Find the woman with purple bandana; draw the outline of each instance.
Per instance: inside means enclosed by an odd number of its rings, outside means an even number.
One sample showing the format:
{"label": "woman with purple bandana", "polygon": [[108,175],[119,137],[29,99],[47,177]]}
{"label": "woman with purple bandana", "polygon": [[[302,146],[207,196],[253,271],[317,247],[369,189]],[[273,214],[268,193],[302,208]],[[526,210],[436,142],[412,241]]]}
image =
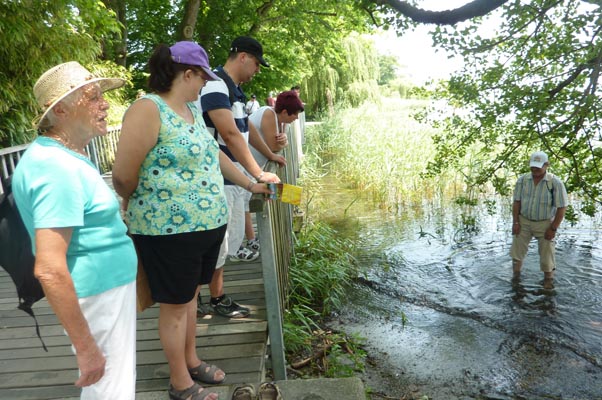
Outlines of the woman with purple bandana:
{"label": "woman with purple bandana", "polygon": [[199,383],[219,384],[225,380],[225,373],[216,366],[201,361],[196,352],[196,293],[198,282],[210,283],[228,220],[228,209],[223,186],[224,177],[254,193],[267,193],[266,185],[256,184],[236,168],[225,154],[220,151],[216,141],[208,132],[202,117],[195,104],[198,94],[207,81],[218,79],[211,70],[205,50],[195,42],[183,41],[170,46],[159,45],[149,60],[150,76],[148,86],[152,92],[133,103],[124,116],[121,135],[113,171],[113,180],[116,191],[123,197],[127,223],[147,275],[153,300],[160,304],[159,323],[159,335],[170,369],[169,396],[171,400],[216,400],[218,396],[201,387]]}

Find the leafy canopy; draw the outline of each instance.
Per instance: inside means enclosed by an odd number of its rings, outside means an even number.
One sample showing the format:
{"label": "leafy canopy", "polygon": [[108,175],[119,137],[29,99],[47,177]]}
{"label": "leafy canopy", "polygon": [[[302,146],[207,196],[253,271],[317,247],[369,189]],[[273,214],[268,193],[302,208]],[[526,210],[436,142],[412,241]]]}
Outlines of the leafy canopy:
{"label": "leafy canopy", "polygon": [[499,30],[489,37],[479,35],[475,23],[467,24],[461,31],[442,26],[435,30],[435,40],[447,49],[456,49],[465,58],[465,68],[438,92],[438,96],[449,99],[460,108],[470,112],[445,118],[446,134],[440,138],[438,156],[431,169],[434,173],[440,165],[448,165],[471,149],[477,149],[481,159],[488,160],[471,179],[475,183],[491,181],[502,194],[508,191],[503,179],[499,179],[507,168],[520,172],[526,171],[529,153],[535,150],[545,150],[551,159],[551,171],[563,177],[569,191],[585,196],[583,211],[592,215],[595,204],[601,200],[600,129],[599,118],[602,114],[601,92],[598,83],[602,64],[601,7],[581,1],[562,1],[534,0],[512,2],[501,9]]}
{"label": "leafy canopy", "polygon": [[42,1],[14,0],[16,1],[0,1],[0,89],[0,148],[29,141],[35,134],[32,130],[32,120],[39,111],[32,92],[32,87],[39,76],[49,68],[59,63],[76,60],[88,67],[101,52],[101,37],[118,31],[118,26],[112,12],[103,6],[102,2],[91,0],[64,0]]}

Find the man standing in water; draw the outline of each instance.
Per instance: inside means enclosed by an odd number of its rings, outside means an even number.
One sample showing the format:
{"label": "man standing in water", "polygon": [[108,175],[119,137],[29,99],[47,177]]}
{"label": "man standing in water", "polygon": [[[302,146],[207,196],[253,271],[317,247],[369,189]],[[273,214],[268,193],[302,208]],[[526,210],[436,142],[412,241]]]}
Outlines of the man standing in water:
{"label": "man standing in water", "polygon": [[540,258],[540,268],[544,273],[544,288],[553,289],[553,279],[555,268],[555,238],[557,230],[564,217],[568,201],[568,197],[564,183],[557,177],[547,171],[549,164],[547,153],[539,151],[532,154],[530,158],[530,166],[531,172],[518,177],[513,196],[513,222],[512,229],[513,239],[510,254],[512,258],[514,278],[519,278],[524,257],[527,253],[530,240],[534,237],[538,239],[538,247]]}

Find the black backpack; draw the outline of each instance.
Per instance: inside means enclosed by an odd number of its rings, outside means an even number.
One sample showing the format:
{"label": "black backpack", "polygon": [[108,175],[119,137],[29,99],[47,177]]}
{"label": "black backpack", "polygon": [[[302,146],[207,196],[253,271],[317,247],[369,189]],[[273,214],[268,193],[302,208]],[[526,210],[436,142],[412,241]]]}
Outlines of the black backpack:
{"label": "black backpack", "polygon": [[34,275],[34,265],[35,259],[32,251],[31,240],[17,209],[12,192],[11,178],[0,178],[4,192],[0,197],[0,265],[10,276],[15,284],[19,301],[18,308],[24,311],[33,317],[36,325],[36,332],[42,343],[43,348],[47,351],[46,347],[41,337],[38,323],[32,308],[33,304],[45,296],[41,285]]}

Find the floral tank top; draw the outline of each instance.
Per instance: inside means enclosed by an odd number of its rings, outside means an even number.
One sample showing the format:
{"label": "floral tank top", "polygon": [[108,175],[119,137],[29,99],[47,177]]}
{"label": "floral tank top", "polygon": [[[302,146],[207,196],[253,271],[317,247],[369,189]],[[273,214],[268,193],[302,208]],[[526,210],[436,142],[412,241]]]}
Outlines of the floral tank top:
{"label": "floral tank top", "polygon": [[228,209],[219,162],[219,148],[216,140],[209,134],[202,117],[194,103],[187,103],[194,117],[194,124],[189,124],[170,108],[158,95],[151,94],[144,97],[151,100],[157,105],[162,123],[156,144],[147,155],[139,170],[139,183],[128,204],[127,217],[129,229],[132,234],[153,235],[167,235],[215,229],[226,224],[228,219]]}

